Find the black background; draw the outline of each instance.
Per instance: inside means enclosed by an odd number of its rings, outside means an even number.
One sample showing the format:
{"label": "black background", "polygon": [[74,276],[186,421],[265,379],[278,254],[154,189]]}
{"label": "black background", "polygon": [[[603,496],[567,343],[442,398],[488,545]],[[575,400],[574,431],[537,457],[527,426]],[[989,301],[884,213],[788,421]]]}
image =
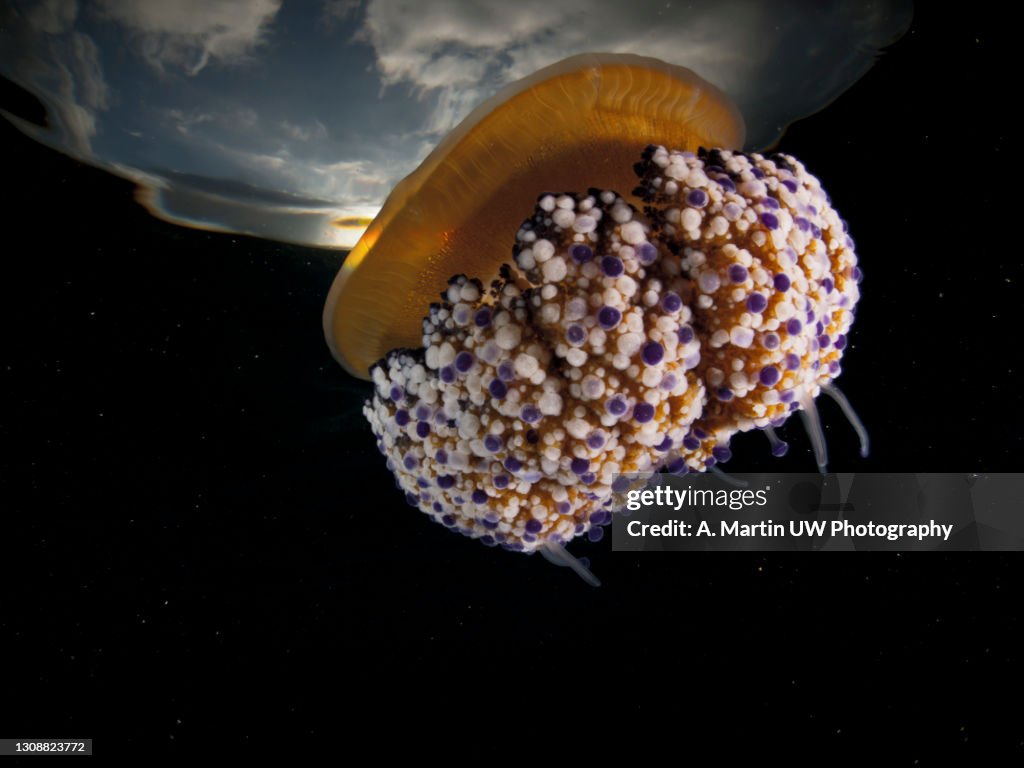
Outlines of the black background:
{"label": "black background", "polygon": [[[363,718],[393,727],[407,713],[447,739],[481,731],[519,742],[559,726],[569,739],[644,738],[614,725],[641,715],[668,716],[688,741],[700,739],[690,707],[744,738],[748,727],[784,735],[793,751],[893,739],[885,754],[898,764],[962,756],[981,746],[1021,759],[1022,560],[1014,554],[613,554],[609,541],[573,544],[605,583],[598,590],[539,559],[481,547],[426,521],[395,490],[359,409],[368,386],[346,376],[329,356],[319,328],[322,303],[340,260],[338,253],[180,228],[154,220],[133,202],[131,185],[42,148],[1,121],[4,242],[0,270],[0,428],[1,674],[4,736],[93,736],[99,752],[181,749],[214,732],[229,746],[353,742]],[[971,7],[943,16],[921,7],[912,28],[855,87],[821,112],[792,126],[779,145],[818,175],[851,228],[866,277],[840,384],[858,409],[874,439],[871,458],[860,460],[854,435],[831,401],[821,405],[834,471],[1019,471],[1024,447],[1020,356],[1022,265],[1014,118],[1015,43]],[[814,470],[808,443],[795,421],[782,430],[793,446],[786,460],[773,460],[762,435],[736,437],[732,471]]]}

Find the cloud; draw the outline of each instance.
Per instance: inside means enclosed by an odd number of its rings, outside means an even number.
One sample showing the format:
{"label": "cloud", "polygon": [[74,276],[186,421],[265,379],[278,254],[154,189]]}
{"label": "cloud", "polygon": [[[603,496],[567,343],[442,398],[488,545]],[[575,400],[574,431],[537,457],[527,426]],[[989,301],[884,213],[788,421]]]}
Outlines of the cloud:
{"label": "cloud", "polygon": [[85,108],[93,112],[105,110],[109,105],[109,88],[105,80],[99,58],[99,49],[89,35],[73,31],[70,40],[70,63],[78,89],[80,101]]}
{"label": "cloud", "polygon": [[75,0],[42,0],[27,10],[25,15],[28,22],[34,29],[49,34],[60,34],[69,30],[73,27],[77,13],[77,5]]}
{"label": "cloud", "polygon": [[328,162],[315,158],[299,158],[285,147],[270,153],[221,145],[218,149],[221,157],[228,159],[237,169],[237,175],[247,183],[267,190],[288,190],[296,194],[324,201],[343,202],[347,204],[378,204],[394,183],[395,172],[389,172],[387,166],[368,160],[348,160]]}
{"label": "cloud", "polygon": [[66,141],[73,152],[82,158],[92,156],[92,140],[97,131],[97,120],[95,110],[77,101],[76,84],[74,76],[65,59],[57,53],[53,61],[53,89],[50,102],[53,109],[54,122],[61,127]]}
{"label": "cloud", "polygon": [[693,67],[724,88],[743,82],[766,48],[756,30],[763,19],[747,2],[739,13],[736,2],[724,1],[699,7],[673,8],[673,2],[644,2],[596,4],[590,0],[525,0],[516,4],[500,0],[420,0],[413,9],[404,0],[368,0],[359,37],[374,49],[377,70],[384,87],[407,85],[421,98],[432,98],[435,107],[423,130],[436,136],[444,135],[479,103],[498,88],[568,56],[588,51],[638,53]]}
{"label": "cloud", "polygon": [[348,20],[357,16],[362,4],[362,0],[325,0],[321,16],[321,20],[329,26],[336,22]]}
{"label": "cloud", "polygon": [[[248,106],[229,103],[206,109],[169,108],[160,111],[159,122],[164,132],[177,137],[179,150],[187,153],[189,167],[204,170],[194,171],[190,186],[199,189],[215,184],[223,192],[223,179],[236,180],[250,187],[301,196],[326,202],[377,205],[398,179],[407,172],[407,161],[377,146],[372,156],[327,143],[327,127],[317,119],[304,123],[264,119]],[[143,169],[160,177],[171,176],[162,164],[155,163]],[[211,174],[203,184],[203,173]]]}
{"label": "cloud", "polygon": [[318,120],[314,120],[310,123],[305,125],[294,123],[286,120],[281,123],[281,130],[288,138],[294,141],[306,142],[325,139],[328,134],[326,126]]}
{"label": "cloud", "polygon": [[408,82],[422,88],[451,87],[476,84],[487,70],[501,66],[503,53],[549,36],[551,27],[564,20],[571,4],[586,5],[579,0],[568,0],[558,4],[540,0],[512,3],[490,0],[475,2],[458,2],[454,0],[421,0],[412,14],[408,5],[400,0],[370,0],[366,9],[362,37],[375,49],[378,70],[385,85]]}
{"label": "cloud", "polygon": [[34,51],[35,55],[25,56],[18,62],[15,71],[17,79],[29,84],[47,106],[48,115],[59,133],[39,132],[24,124],[23,129],[45,141],[56,139],[67,146],[71,153],[81,158],[89,158],[93,155],[92,142],[98,131],[98,114],[109,108],[110,89],[104,76],[99,49],[89,35],[76,31],[68,31],[61,23],[74,20],[74,10],[66,4],[49,3],[46,11],[28,15],[18,33],[25,42],[25,49]]}
{"label": "cloud", "polygon": [[132,35],[137,48],[145,60],[160,71],[181,70],[190,75],[196,75],[212,61],[229,64],[247,60],[255,49],[266,41],[270,26],[281,6],[281,0],[98,0],[101,15],[124,26]]}
{"label": "cloud", "polygon": [[176,108],[166,110],[166,117],[173,125],[175,130],[182,135],[188,135],[194,127],[214,121],[215,117],[212,113],[195,110],[186,111]]}
{"label": "cloud", "polygon": [[823,106],[862,75],[875,60],[879,48],[899,36],[910,22],[910,2],[885,0],[869,3],[807,4],[804,0],[781,0],[773,4],[734,0],[680,3],[673,0],[641,0],[601,2],[594,0],[520,0],[419,0],[414,5],[405,0],[366,0],[358,38],[373,48],[377,70],[383,87],[407,86],[420,101],[429,101],[433,110],[422,130],[437,139],[457,124],[475,106],[503,86],[569,56],[583,52],[630,53],[651,57],[690,68],[726,92],[739,104],[748,123],[748,142],[761,147],[776,139],[787,122]]}

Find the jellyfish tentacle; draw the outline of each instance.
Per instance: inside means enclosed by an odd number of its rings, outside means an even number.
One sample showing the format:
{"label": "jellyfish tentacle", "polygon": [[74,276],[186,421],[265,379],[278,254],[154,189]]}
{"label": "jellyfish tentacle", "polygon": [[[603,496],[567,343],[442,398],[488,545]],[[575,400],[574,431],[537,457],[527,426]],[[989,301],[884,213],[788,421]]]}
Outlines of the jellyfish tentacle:
{"label": "jellyfish tentacle", "polygon": [[547,539],[538,549],[547,561],[557,566],[570,568],[588,584],[598,588],[602,583],[581,561],[570,553],[562,544],[551,539]]}
{"label": "jellyfish tentacle", "polygon": [[785,456],[788,452],[789,447],[788,443],[780,439],[772,426],[767,426],[763,430],[770,443],[772,455],[777,458]]}
{"label": "jellyfish tentacle", "polygon": [[710,472],[722,479],[726,483],[735,487],[744,488],[748,487],[749,483],[745,480],[733,476],[721,469],[715,465],[713,465],[708,468]]}
{"label": "jellyfish tentacle", "polygon": [[835,384],[830,382],[822,386],[822,391],[830,397],[838,404],[844,415],[857,434],[860,441],[860,455],[865,458],[868,456],[870,447],[869,436],[866,428],[846,396]]}
{"label": "jellyfish tentacle", "polygon": [[820,418],[813,398],[806,394],[800,398],[800,413],[802,421],[811,443],[819,470],[822,474],[826,474],[828,461],[827,446]]}

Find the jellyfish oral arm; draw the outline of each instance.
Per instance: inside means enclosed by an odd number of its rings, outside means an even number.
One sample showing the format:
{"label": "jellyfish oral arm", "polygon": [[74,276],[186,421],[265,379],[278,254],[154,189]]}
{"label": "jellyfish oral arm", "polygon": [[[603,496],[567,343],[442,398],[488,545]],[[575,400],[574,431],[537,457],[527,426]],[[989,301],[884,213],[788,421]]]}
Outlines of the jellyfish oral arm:
{"label": "jellyfish oral arm", "polygon": [[731,459],[730,438],[740,431],[764,429],[777,457],[787,449],[774,430],[797,411],[806,425],[820,470],[826,471],[827,451],[814,399],[822,390],[838,401],[867,448],[866,432],[834,384],[859,292],[852,242],[814,177],[790,156],[763,157],[724,150],[676,152],[650,146],[637,165],[645,214],[613,191],[542,195],[517,232],[513,260],[489,286],[460,274],[452,279],[423,322],[421,348],[394,351],[372,370],[376,393],[364,411],[408,501],[443,525],[486,544],[543,556],[592,578],[564,549],[568,540],[584,535],[597,542],[631,486],[621,478],[667,472],[711,471],[740,486],[718,467]]}

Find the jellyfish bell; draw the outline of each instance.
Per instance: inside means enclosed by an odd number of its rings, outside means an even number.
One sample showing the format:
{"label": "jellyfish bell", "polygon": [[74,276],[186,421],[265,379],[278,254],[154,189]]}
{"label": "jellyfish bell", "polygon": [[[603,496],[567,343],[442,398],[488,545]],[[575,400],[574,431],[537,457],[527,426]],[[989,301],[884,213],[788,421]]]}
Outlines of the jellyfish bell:
{"label": "jellyfish bell", "polygon": [[508,249],[522,220],[541,192],[595,188],[617,190],[628,199],[637,182],[633,167],[645,145],[658,144],[688,151],[703,146],[740,148],[746,131],[739,110],[723,92],[688,69],[649,58],[626,54],[582,54],[563,60],[507,87],[473,111],[389,196],[384,206],[344,262],[330,290],[323,314],[324,332],[333,355],[353,375],[367,379],[370,366],[392,349],[420,346],[423,315],[453,274],[468,274],[488,284],[508,257]]}

